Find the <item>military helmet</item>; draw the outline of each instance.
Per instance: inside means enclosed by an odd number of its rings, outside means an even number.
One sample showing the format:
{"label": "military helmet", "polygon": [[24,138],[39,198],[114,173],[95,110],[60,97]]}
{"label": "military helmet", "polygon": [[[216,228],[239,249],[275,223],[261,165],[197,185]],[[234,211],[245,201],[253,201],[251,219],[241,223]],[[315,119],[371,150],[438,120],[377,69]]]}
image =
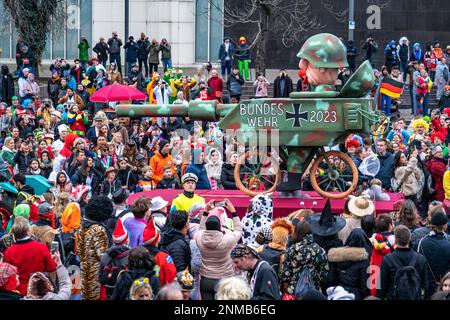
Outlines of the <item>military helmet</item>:
{"label": "military helmet", "polygon": [[339,68],[348,67],[346,49],[342,41],[334,35],[327,33],[321,33],[308,38],[297,55],[298,58],[302,58],[308,61],[316,68]]}

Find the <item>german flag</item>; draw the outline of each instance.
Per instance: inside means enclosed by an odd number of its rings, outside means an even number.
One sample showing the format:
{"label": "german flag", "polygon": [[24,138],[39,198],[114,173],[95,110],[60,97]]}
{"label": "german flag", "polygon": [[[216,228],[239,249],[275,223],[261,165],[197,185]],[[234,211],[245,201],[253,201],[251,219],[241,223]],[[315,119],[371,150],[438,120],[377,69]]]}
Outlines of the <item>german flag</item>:
{"label": "german flag", "polygon": [[396,99],[400,98],[401,95],[403,91],[403,83],[394,80],[390,78],[385,78],[382,83],[381,86],[380,93],[384,94],[392,98]]}

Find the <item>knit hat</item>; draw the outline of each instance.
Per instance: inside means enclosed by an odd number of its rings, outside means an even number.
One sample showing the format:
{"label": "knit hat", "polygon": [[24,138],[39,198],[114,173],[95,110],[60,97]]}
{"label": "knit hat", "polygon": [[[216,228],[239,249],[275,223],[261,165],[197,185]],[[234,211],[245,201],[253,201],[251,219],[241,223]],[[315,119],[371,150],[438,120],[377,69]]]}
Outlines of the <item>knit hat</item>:
{"label": "knit hat", "polygon": [[144,245],[148,245],[155,246],[159,243],[160,239],[160,233],[158,229],[156,227],[153,219],[151,218],[147,224],[142,235],[142,240],[144,244]]}
{"label": "knit hat", "polygon": [[446,215],[440,212],[437,212],[431,217],[430,224],[436,226],[442,226],[447,224],[448,223],[448,219]]}
{"label": "knit hat", "polygon": [[20,216],[25,218],[28,219],[30,218],[30,206],[27,204],[20,204],[16,206],[13,211],[13,215],[16,217]]}
{"label": "knit hat", "polygon": [[81,212],[79,204],[75,202],[70,202],[64,210],[60,220],[62,227],[62,231],[65,233],[70,233],[74,230],[78,229],[80,227],[81,217]]}
{"label": "knit hat", "polygon": [[72,189],[71,195],[70,197],[72,201],[79,202],[84,193],[89,192],[91,188],[90,186],[84,185],[80,184],[82,185],[78,185]]}
{"label": "knit hat", "polygon": [[292,235],[294,231],[294,227],[292,223],[291,223],[287,220],[283,218],[278,218],[273,222],[271,226],[273,235],[273,239],[272,242],[284,246],[286,246],[287,240],[288,242],[289,235]]}
{"label": "knit hat", "polygon": [[162,140],[160,140],[159,145],[161,151],[163,149],[165,145],[169,144],[169,141],[164,139]]}
{"label": "knit hat", "polygon": [[1,262],[0,265],[0,287],[3,287],[9,280],[12,276],[14,276],[18,274],[18,271],[16,267],[15,266],[5,262]]}
{"label": "knit hat", "polygon": [[112,235],[113,239],[113,242],[118,245],[122,245],[126,243],[128,240],[128,235],[126,231],[123,226],[121,219],[118,219],[116,226]]}
{"label": "knit hat", "polygon": [[208,217],[205,223],[206,229],[207,230],[213,230],[220,231],[221,229],[221,225],[220,220],[217,216],[213,215]]}

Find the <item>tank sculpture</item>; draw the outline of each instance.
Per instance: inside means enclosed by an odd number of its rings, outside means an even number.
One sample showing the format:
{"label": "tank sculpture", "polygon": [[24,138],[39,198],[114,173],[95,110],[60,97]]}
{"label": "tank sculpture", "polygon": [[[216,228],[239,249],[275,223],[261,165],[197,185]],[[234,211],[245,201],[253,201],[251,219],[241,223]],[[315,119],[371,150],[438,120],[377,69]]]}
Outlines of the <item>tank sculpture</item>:
{"label": "tank sculpture", "polygon": [[[236,184],[239,189],[251,196],[261,193],[269,193],[277,190],[283,192],[293,192],[301,189],[301,179],[304,172],[309,168],[310,182],[315,191],[325,198],[344,198],[354,191],[358,181],[358,170],[349,156],[339,151],[325,151],[325,146],[331,146],[344,141],[350,134],[369,133],[379,118],[378,112],[373,109],[369,94],[374,84],[374,76],[372,67],[368,61],[362,64],[346,83],[339,92],[335,91],[335,84],[340,68],[348,67],[345,45],[335,36],[327,33],[315,35],[307,40],[297,55],[300,59],[299,66],[307,78],[310,91],[291,93],[290,98],[271,98],[244,100],[236,104],[222,104],[215,101],[191,101],[188,106],[180,105],[119,105],[116,110],[117,116],[134,118],[175,116],[188,117],[193,120],[218,121],[221,130],[236,129],[242,134],[246,143],[254,133],[265,129],[269,133],[278,132],[279,146],[278,155],[282,162],[274,158],[272,153],[253,150],[246,152],[239,160],[234,172]],[[287,181],[281,182],[280,166],[288,172]],[[260,188],[254,190],[255,181],[259,182]]]}

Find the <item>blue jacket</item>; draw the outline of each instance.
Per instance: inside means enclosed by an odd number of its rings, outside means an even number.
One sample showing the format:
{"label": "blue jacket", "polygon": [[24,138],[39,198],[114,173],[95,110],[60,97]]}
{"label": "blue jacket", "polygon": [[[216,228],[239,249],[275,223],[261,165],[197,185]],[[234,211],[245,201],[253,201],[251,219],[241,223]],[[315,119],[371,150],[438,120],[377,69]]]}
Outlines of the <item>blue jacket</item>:
{"label": "blue jacket", "polygon": [[382,156],[378,154],[378,158],[380,162],[380,169],[378,173],[375,177],[376,178],[380,180],[381,180],[383,189],[387,190],[391,189],[391,179],[393,176],[393,168],[394,156],[391,152],[387,152],[385,156]]}
{"label": "blue jacket", "polygon": [[135,62],[137,59],[139,46],[136,42],[132,41],[134,42],[127,42],[124,47],[124,48],[126,51],[126,61],[129,62]]}
{"label": "blue jacket", "polygon": [[191,163],[187,168],[185,173],[191,173],[195,174],[198,178],[198,181],[196,185],[196,189],[203,190],[210,190],[211,188],[208,178],[206,170],[204,166],[204,164],[199,164]]}
{"label": "blue jacket", "polygon": [[425,291],[425,299],[426,299],[436,292],[437,286],[437,282],[449,271],[450,261],[450,243],[447,239],[447,234],[436,234],[435,232],[431,232],[428,236],[424,237],[419,243],[418,248],[418,252],[422,254],[426,259],[428,263],[426,268],[427,274],[427,285]]}

